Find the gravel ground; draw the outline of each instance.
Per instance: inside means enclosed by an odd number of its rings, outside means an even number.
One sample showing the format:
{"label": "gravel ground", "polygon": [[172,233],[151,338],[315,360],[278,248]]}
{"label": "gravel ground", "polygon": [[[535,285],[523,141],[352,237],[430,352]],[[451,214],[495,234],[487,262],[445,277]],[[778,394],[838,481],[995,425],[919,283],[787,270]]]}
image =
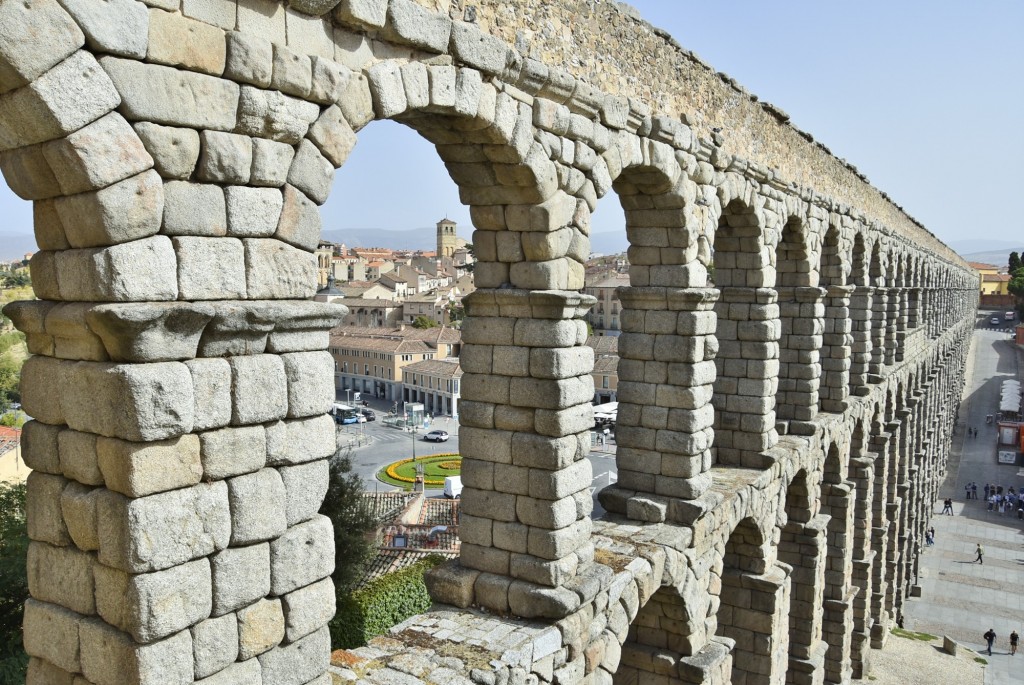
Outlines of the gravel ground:
{"label": "gravel ground", "polygon": [[977,654],[961,646],[957,658],[941,650],[942,639],[928,642],[898,636],[893,634],[882,650],[871,650],[871,672],[868,678],[852,682],[876,685],[938,685],[942,683],[961,685],[982,685],[984,681],[984,666],[974,661]]}

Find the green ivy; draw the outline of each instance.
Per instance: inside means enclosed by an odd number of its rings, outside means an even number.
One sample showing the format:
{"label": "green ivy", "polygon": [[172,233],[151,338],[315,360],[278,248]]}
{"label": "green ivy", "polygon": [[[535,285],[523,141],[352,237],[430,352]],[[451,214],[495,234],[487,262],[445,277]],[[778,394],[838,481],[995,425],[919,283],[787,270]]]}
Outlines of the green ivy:
{"label": "green ivy", "polygon": [[432,603],[422,577],[426,571],[443,562],[444,558],[438,555],[431,555],[418,563],[370,582],[365,586],[353,592],[339,595],[336,615],[330,625],[333,648],[353,648],[365,645],[372,638],[385,634],[393,626],[410,617],[428,610]]}

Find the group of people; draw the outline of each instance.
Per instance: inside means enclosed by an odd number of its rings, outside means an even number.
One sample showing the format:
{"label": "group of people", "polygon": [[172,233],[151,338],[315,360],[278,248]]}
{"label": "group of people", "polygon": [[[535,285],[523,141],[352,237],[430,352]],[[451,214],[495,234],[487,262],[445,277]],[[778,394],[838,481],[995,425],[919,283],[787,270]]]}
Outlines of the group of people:
{"label": "group of people", "polygon": [[[997,636],[993,628],[990,628],[983,636],[987,645],[987,653],[990,657],[992,654],[992,648]],[[1015,655],[1019,641],[1019,635],[1015,630],[1011,632],[1009,639],[1010,645],[1010,655]]]}

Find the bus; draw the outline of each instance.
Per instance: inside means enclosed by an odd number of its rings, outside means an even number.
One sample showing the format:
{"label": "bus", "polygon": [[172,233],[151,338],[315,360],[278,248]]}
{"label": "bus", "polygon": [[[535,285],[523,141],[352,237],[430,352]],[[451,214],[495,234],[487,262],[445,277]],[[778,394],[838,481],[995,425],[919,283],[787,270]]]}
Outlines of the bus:
{"label": "bus", "polygon": [[344,404],[335,402],[331,411],[337,424],[353,424],[359,422],[359,410],[354,407]]}

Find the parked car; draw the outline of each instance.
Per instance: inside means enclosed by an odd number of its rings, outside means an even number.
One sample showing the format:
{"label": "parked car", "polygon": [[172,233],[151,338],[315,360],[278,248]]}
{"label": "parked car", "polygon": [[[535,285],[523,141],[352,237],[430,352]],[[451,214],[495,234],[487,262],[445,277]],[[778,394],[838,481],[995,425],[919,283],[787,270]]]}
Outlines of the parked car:
{"label": "parked car", "polygon": [[1002,324],[1002,323],[1001,319],[997,316],[993,316],[990,320],[990,324],[993,325],[998,326]]}
{"label": "parked car", "polygon": [[449,435],[446,431],[440,430],[436,430],[428,433],[423,436],[423,441],[444,442],[449,441]]}

